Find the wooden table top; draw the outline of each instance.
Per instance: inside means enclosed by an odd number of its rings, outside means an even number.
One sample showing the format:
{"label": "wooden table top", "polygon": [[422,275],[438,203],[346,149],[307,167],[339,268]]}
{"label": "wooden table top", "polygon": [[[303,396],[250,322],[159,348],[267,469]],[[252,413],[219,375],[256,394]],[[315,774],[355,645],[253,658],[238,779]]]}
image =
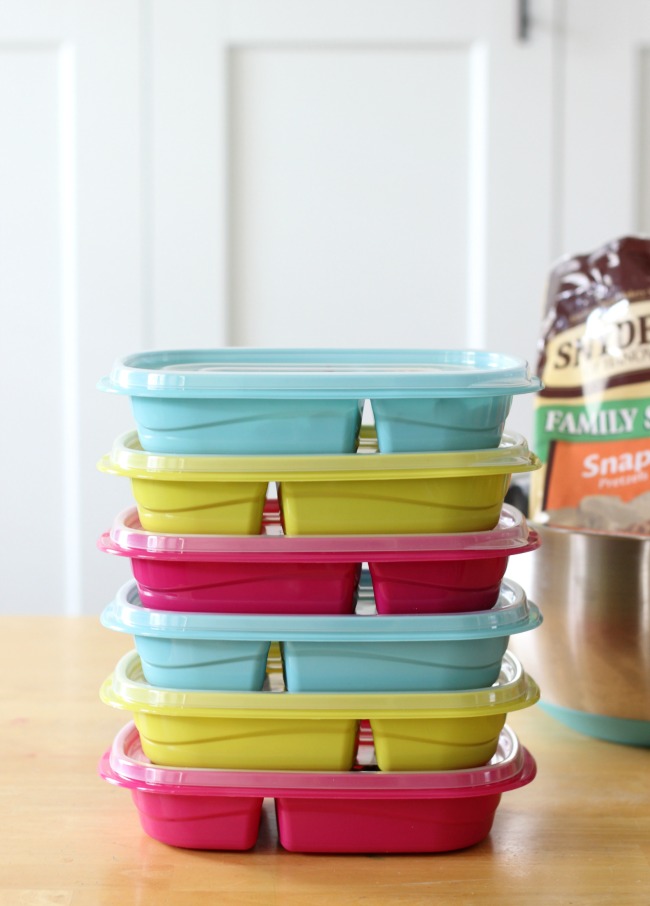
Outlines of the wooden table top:
{"label": "wooden table top", "polygon": [[120,656],[131,647],[131,639],[101,628],[97,618],[33,617],[0,617],[3,678],[0,686],[2,843],[0,847],[0,906],[105,906],[119,904],[254,906],[300,906],[323,896],[332,904],[453,904],[489,906],[578,903],[647,906],[650,902],[650,750],[620,746],[582,736],[552,720],[538,707],[513,715],[510,723],[537,760],[539,773],[531,785],[503,796],[490,837],[472,849],[450,854],[405,856],[336,856],[291,854],[278,846],[270,804],[266,804],[260,838],[254,851],[241,853],[197,852],[172,849],[144,835],[128,792],[104,783],[97,775],[97,762],[126,717],[100,703],[97,690]]}

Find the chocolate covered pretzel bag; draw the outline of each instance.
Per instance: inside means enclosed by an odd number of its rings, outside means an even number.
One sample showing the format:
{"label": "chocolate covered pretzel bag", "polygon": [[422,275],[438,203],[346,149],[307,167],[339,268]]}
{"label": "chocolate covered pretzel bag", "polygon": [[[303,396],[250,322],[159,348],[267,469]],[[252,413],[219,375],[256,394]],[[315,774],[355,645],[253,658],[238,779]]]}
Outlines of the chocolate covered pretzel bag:
{"label": "chocolate covered pretzel bag", "polygon": [[550,273],[537,369],[545,387],[536,397],[533,445],[545,466],[532,478],[529,514],[549,523],[614,532],[650,533],[650,239],[632,236],[611,241],[590,254],[562,258]]}

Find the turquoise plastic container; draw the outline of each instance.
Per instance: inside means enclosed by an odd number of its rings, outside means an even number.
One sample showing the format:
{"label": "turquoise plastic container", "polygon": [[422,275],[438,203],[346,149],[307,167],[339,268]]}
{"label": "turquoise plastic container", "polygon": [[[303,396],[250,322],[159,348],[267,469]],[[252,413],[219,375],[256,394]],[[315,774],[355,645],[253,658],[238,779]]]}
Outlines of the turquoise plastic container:
{"label": "turquoise plastic container", "polygon": [[101,381],[98,388],[130,396],[140,442],[145,452],[247,455],[352,453],[356,449],[363,405],[370,400],[376,424],[380,452],[426,452],[498,448],[514,395],[538,391],[540,383],[522,358],[471,350],[252,349],[226,348],[142,352],[116,360],[110,375]]}
{"label": "turquoise plastic container", "polygon": [[492,685],[498,678],[510,635],[530,630],[542,623],[539,611],[517,584],[504,579],[498,602],[492,610],[460,614],[377,616],[367,573],[362,577],[361,612],[345,616],[179,613],[142,607],[134,580],[124,585],[100,617],[105,627],[133,635],[145,678],[151,685],[198,690],[258,691],[262,686],[270,642],[279,642],[282,651],[285,688],[290,692],[422,692],[484,688]]}

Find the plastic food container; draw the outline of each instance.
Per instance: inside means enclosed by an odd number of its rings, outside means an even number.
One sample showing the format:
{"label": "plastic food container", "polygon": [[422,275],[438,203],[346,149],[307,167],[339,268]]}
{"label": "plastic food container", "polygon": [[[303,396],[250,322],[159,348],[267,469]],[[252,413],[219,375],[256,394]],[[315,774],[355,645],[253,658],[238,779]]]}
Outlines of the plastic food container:
{"label": "plastic food container", "polygon": [[100,537],[97,547],[108,553],[130,558],[142,605],[160,610],[233,613],[338,614],[354,612],[361,563],[369,562],[377,613],[435,613],[486,610],[495,605],[510,556],[536,549],[540,540],[517,509],[504,504],[496,528],[482,533],[443,535],[284,537],[276,501],[267,501],[260,536],[247,536],[155,534],[143,531],[135,507],[118,514],[110,530]]}
{"label": "plastic food container", "polygon": [[539,699],[539,689],[514,656],[506,652],[498,682],[493,687],[463,691],[427,693],[290,693],[283,690],[279,675],[271,677],[279,684],[260,692],[192,691],[154,687],[145,681],[136,651],[125,654],[100,690],[104,703],[131,712],[139,731],[144,752],[155,763],[176,766],[260,770],[349,771],[357,756],[359,723],[369,719],[373,732],[378,766],[381,770],[432,771],[474,767],[487,763],[494,754],[507,714],[533,705]]}
{"label": "plastic food container", "polygon": [[218,349],[141,352],[116,360],[110,375],[99,383],[100,389],[129,395],[141,445],[151,453],[264,454],[354,453],[364,400],[371,400],[381,452],[484,449],[498,446],[514,395],[533,392],[541,387],[522,358],[469,350]]}
{"label": "plastic food container", "polygon": [[135,582],[126,583],[101,615],[103,626],[133,635],[145,679],[153,685],[188,689],[249,691],[262,690],[271,641],[280,643],[286,688],[290,692],[421,692],[489,687],[497,681],[510,636],[536,628],[542,621],[538,610],[517,584],[505,579],[497,605],[489,611],[462,614],[402,616],[377,616],[369,584],[364,597],[366,615],[320,616],[244,615],[158,611],[141,607]]}
{"label": "plastic food container", "polygon": [[443,533],[485,531],[497,526],[511,475],[540,468],[539,459],[529,451],[525,438],[505,435],[498,449],[466,452],[377,454],[371,437],[363,452],[348,455],[238,456],[161,455],[142,451],[135,431],[117,438],[111,451],[98,463],[101,471],[130,477],[141,524],[147,531],[183,534],[260,534],[268,484],[278,482],[282,524],[286,535],[322,535]]}
{"label": "plastic food container", "polygon": [[259,771],[218,771],[153,765],[143,752],[135,725],[129,722],[117,735],[110,750],[102,757],[98,772],[109,782],[130,790],[144,831],[153,838],[169,845],[196,849],[247,850],[256,844],[263,798],[274,798],[280,845],[289,851],[319,853],[433,853],[465,848],[483,840],[490,832],[501,795],[530,783],[536,775],[535,761],[508,726],[502,729],[494,756],[485,767],[432,773],[380,773],[372,770],[372,739],[367,733],[361,736],[357,769],[348,773],[315,773]]}

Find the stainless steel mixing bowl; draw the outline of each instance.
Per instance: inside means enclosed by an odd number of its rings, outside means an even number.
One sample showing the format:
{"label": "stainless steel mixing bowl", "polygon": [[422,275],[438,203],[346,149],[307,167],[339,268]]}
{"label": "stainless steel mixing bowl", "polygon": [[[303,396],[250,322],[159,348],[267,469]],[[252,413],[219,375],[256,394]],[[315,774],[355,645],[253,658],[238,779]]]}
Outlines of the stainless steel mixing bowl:
{"label": "stainless steel mixing bowl", "polygon": [[541,687],[542,703],[554,716],[581,732],[622,743],[650,746],[650,537],[617,535],[532,524],[541,537],[541,546],[537,551],[511,558],[507,574],[522,585],[530,598],[542,611],[545,623],[534,632],[512,638],[510,646]]}

